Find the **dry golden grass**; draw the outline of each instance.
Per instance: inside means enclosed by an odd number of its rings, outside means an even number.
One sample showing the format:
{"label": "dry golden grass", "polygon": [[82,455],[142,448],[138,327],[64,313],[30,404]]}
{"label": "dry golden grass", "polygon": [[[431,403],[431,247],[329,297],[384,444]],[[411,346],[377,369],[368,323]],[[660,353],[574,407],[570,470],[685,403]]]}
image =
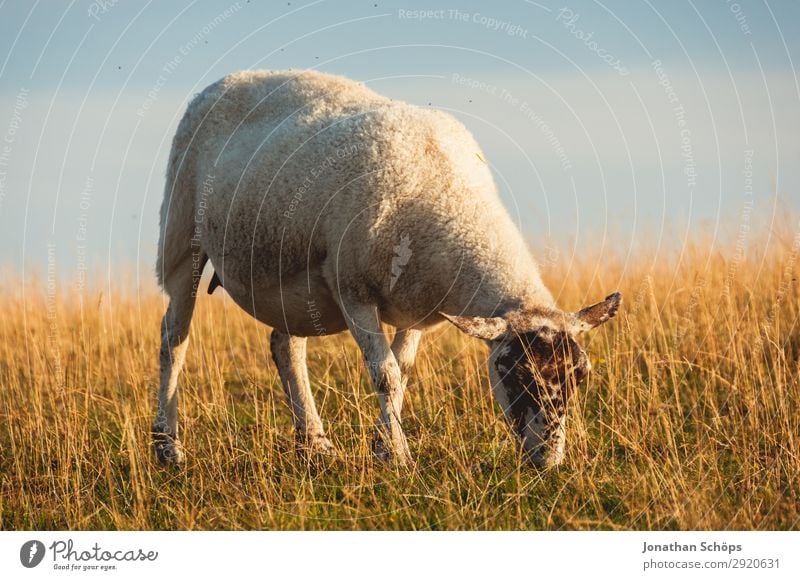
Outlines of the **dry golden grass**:
{"label": "dry golden grass", "polygon": [[408,474],[374,463],[368,449],[377,405],[357,350],[346,334],[311,341],[309,360],[313,389],[339,455],[312,465],[294,453],[288,410],[268,350],[268,330],[247,317],[222,295],[199,299],[181,391],[182,434],[189,460],[182,469],[160,467],[152,458],[149,431],[154,411],[162,298],[153,290],[139,295],[92,293],[49,301],[45,283],[23,284],[6,275],[0,303],[0,513],[2,529],[424,529],[797,529],[800,525],[800,427],[798,240],[774,235],[739,260],[698,243],[671,259],[653,264],[644,250],[632,258],[600,256],[547,268],[546,280],[564,308],[576,308],[619,288],[627,299],[617,319],[583,341],[596,366],[588,384],[570,404],[565,465],[544,472],[520,465],[515,444],[491,398],[485,362],[485,347],[447,327],[426,335],[409,394],[405,425],[417,466]]}

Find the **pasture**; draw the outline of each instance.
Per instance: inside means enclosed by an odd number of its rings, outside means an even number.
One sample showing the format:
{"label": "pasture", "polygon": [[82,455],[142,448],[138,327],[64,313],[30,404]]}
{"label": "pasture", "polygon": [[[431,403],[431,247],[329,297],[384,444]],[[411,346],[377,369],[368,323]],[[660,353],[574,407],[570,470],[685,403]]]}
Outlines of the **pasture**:
{"label": "pasture", "polygon": [[800,242],[789,227],[749,243],[746,254],[697,238],[669,259],[654,261],[648,248],[565,259],[543,266],[544,280],[564,309],[575,309],[619,289],[626,298],[617,319],[581,339],[595,366],[586,385],[569,404],[565,464],[545,472],[522,464],[516,443],[490,394],[484,345],[445,324],[424,337],[407,397],[404,425],[416,464],[408,471],[374,461],[369,446],[379,407],[359,352],[348,333],[309,341],[309,370],[320,413],[337,450],[331,458],[306,458],[295,453],[290,414],[269,351],[269,330],[243,314],[222,292],[199,296],[181,388],[182,439],[188,456],[184,467],[161,466],[154,460],[150,437],[158,379],[159,324],[166,303],[148,278],[139,289],[134,282],[77,293],[66,284],[52,287],[44,277],[24,281],[7,272],[0,287],[0,529],[670,529],[796,529],[800,527],[800,263]]}

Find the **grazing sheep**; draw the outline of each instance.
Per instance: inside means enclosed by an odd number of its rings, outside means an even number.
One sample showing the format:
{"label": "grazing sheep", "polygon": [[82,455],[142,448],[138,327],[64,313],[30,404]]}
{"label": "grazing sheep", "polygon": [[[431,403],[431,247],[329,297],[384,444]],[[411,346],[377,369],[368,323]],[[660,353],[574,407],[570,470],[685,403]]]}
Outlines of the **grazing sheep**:
{"label": "grazing sheep", "polygon": [[[423,330],[447,319],[464,332],[488,342],[491,379],[494,395],[520,441],[526,458],[539,466],[557,465],[563,458],[565,406],[571,389],[587,375],[589,361],[573,337],[614,317],[622,299],[618,293],[575,314],[558,311],[522,238],[500,202],[491,173],[475,140],[463,125],[449,115],[390,100],[353,81],[319,72],[247,71],[229,75],[205,89],[191,102],[174,137],[162,209],[157,273],[170,302],[162,323],[160,405],[153,433],[158,458],[179,463],[183,458],[177,427],[177,378],[183,363],[199,277],[208,259],[216,270],[210,291],[221,284],[238,306],[273,328],[270,347],[291,409],[299,445],[309,450],[328,451],[331,447],[312,398],[305,358],[307,337],[349,330],[361,349],[381,404],[373,447],[378,456],[404,464],[411,459],[400,421],[404,392]],[[391,345],[381,328],[381,321],[399,328]]]}

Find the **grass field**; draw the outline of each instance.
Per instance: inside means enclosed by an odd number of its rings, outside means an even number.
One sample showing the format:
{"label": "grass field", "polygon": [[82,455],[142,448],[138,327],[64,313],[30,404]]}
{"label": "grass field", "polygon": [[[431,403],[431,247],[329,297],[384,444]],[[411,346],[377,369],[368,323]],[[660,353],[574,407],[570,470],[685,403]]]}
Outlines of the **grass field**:
{"label": "grass field", "polygon": [[310,341],[309,361],[313,390],[338,454],[311,464],[294,452],[289,413],[268,350],[268,330],[243,314],[221,293],[199,299],[181,389],[182,434],[188,457],[184,468],[162,468],[153,460],[149,432],[154,412],[160,318],[165,304],[156,290],[86,292],[81,299],[67,288],[5,276],[0,301],[0,528],[13,529],[800,529],[800,290],[800,239],[774,233],[742,253],[711,250],[711,243],[696,241],[671,259],[654,262],[645,248],[632,256],[602,255],[548,265],[544,277],[562,307],[575,309],[620,289],[626,300],[618,317],[582,341],[595,366],[587,385],[573,400],[568,414],[566,462],[547,472],[521,465],[514,440],[490,396],[484,344],[442,326],[424,337],[403,420],[417,465],[408,473],[374,462],[368,450],[378,406],[359,354],[347,334]]}

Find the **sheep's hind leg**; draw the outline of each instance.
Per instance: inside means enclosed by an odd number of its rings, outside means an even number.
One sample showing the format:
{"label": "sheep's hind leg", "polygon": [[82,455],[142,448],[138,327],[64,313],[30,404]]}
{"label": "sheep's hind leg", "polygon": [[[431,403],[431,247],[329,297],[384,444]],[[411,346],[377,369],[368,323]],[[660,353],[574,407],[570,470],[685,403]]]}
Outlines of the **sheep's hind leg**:
{"label": "sheep's hind leg", "polygon": [[196,296],[196,284],[205,261],[205,256],[199,263],[199,273],[197,269],[198,264],[187,257],[181,264],[165,277],[163,287],[170,300],[161,325],[160,372],[160,384],[157,415],[153,428],[153,437],[155,452],[159,461],[167,463],[180,463],[184,461],[185,455],[178,434],[178,411],[177,407],[178,385],[178,377],[183,366],[188,345],[188,337]]}
{"label": "sheep's hind leg", "polygon": [[406,438],[401,426],[400,420],[404,387],[400,367],[397,360],[381,327],[376,306],[343,304],[342,308],[350,330],[361,350],[379,399],[381,414],[373,441],[373,451],[379,459],[390,460],[399,465],[407,465],[411,463],[411,457]]}
{"label": "sheep's hind leg", "polygon": [[312,395],[307,369],[306,356],[307,338],[289,335],[273,329],[270,340],[271,353],[278,370],[285,394],[292,413],[298,450],[327,454],[333,450],[333,445],[327,438]]}

